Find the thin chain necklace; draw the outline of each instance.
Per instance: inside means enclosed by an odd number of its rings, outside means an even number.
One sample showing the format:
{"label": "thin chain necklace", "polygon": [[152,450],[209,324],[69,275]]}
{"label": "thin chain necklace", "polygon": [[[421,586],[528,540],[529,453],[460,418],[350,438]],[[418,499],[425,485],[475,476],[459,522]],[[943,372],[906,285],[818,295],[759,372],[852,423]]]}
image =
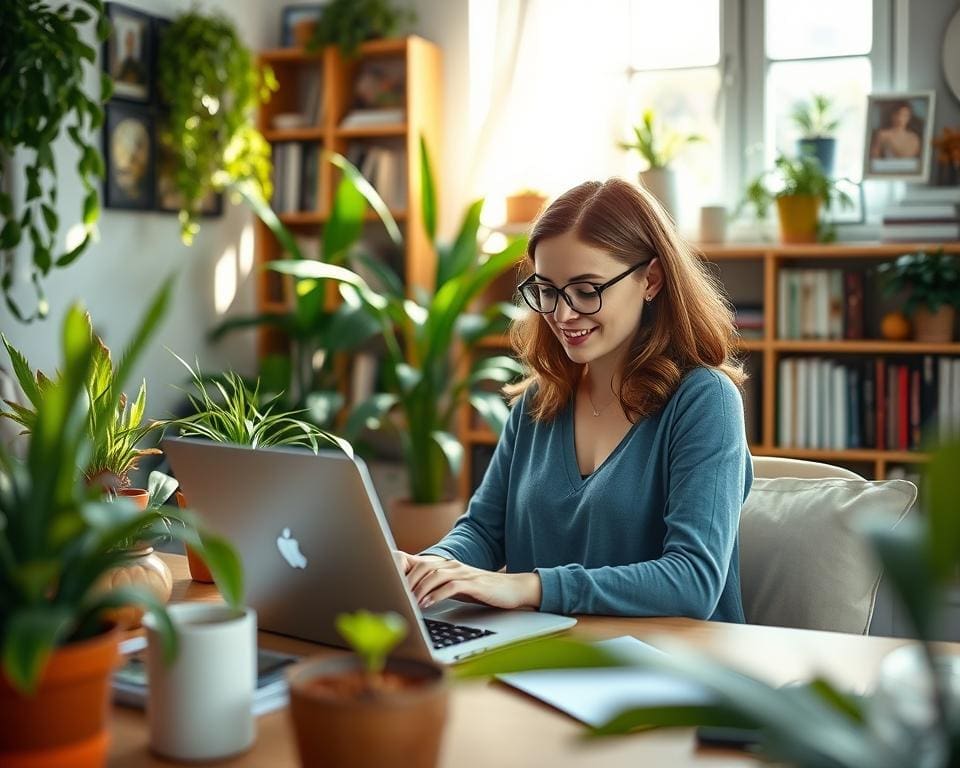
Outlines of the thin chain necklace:
{"label": "thin chain necklace", "polygon": [[593,417],[599,417],[603,411],[611,405],[614,401],[618,399],[615,395],[604,405],[598,409],[594,403],[591,393],[589,383],[586,387],[586,392],[591,409]]}

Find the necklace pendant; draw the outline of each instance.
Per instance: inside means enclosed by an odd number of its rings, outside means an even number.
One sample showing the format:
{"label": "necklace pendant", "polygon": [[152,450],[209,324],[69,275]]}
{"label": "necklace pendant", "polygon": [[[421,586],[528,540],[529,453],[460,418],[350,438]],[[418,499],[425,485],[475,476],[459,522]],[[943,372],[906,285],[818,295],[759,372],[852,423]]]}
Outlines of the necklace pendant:
{"label": "necklace pendant", "polygon": [[594,417],[598,417],[600,416],[600,412],[595,409],[592,410],[592,414]]}

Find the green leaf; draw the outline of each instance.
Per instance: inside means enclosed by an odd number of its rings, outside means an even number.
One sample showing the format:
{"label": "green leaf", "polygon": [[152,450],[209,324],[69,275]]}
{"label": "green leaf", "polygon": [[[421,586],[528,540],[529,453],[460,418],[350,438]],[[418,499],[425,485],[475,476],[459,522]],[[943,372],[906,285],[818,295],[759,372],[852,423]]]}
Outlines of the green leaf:
{"label": "green leaf", "polygon": [[148,479],[148,509],[154,509],[163,505],[175,492],[179,485],[178,480],[160,471],[155,470],[150,472]]}
{"label": "green leaf", "polygon": [[367,207],[365,197],[361,194],[353,180],[345,175],[338,184],[330,217],[323,231],[323,259],[329,263],[342,264],[350,248],[356,243],[362,233],[363,221]]}
{"label": "green leaf", "polygon": [[88,227],[92,227],[96,222],[99,217],[100,211],[100,206],[98,194],[96,190],[91,190],[85,197],[83,205],[83,224]]}
{"label": "green leaf", "polygon": [[42,671],[55,647],[64,639],[70,628],[71,613],[68,607],[51,604],[29,606],[15,611],[5,622],[6,632],[3,638],[3,670],[14,687],[22,693],[29,694],[36,690]]}
{"label": "green leaf", "polygon": [[436,191],[429,153],[425,139],[421,134],[420,141],[421,200],[423,223],[429,242],[436,243],[437,214]]}
{"label": "green leaf", "polygon": [[456,239],[451,249],[438,260],[438,270],[436,284],[438,288],[444,284],[453,277],[464,273],[476,265],[479,253],[478,233],[480,224],[480,217],[484,202],[480,199],[475,201],[469,206]]}
{"label": "green leaf", "polygon": [[458,475],[462,465],[464,450],[463,445],[450,433],[439,430],[436,430],[431,433],[431,439],[442,451],[450,470],[453,475]]}
{"label": "green leaf", "polygon": [[637,730],[661,727],[717,726],[743,728],[753,728],[756,722],[744,717],[732,708],[719,705],[691,706],[647,706],[628,709],[620,713],[606,723],[592,730],[594,736],[601,736],[622,734]]}
{"label": "green leaf", "polygon": [[57,231],[59,224],[59,220],[55,211],[44,203],[41,207],[44,220],[48,230],[52,233]]}
{"label": "green leaf", "polygon": [[220,592],[224,599],[231,607],[238,608],[242,607],[244,600],[244,585],[242,564],[236,551],[225,539],[207,532],[200,532],[198,544],[195,548],[203,561],[208,567]]}
{"label": "green leaf", "polygon": [[21,227],[15,218],[9,218],[0,232],[0,249],[6,250],[10,250],[16,247],[19,243],[21,239]]}
{"label": "green leaf", "polygon": [[406,621],[399,614],[392,612],[377,614],[363,610],[352,613],[343,613],[336,616],[335,623],[338,632],[361,658],[368,672],[374,674],[381,672],[385,665],[386,656],[407,634]]}
{"label": "green leaf", "polygon": [[348,439],[354,439],[360,432],[364,428],[378,429],[386,414],[399,403],[399,396],[389,393],[380,393],[373,396],[352,410],[344,427],[344,433]]}
{"label": "green leaf", "polygon": [[473,678],[524,671],[549,669],[621,667],[628,665],[625,659],[598,646],[580,641],[560,637],[543,639],[490,652],[477,659],[468,661],[452,669],[455,678]]}
{"label": "green leaf", "polygon": [[350,181],[376,212],[384,226],[393,244],[402,245],[403,239],[395,220],[389,209],[375,189],[362,175],[356,167],[340,154],[331,152],[326,155],[331,163],[341,170],[345,177]]}
{"label": "green leaf", "polygon": [[960,560],[960,470],[960,442],[953,442],[938,448],[934,453],[925,473],[927,502],[926,510],[929,521],[929,535],[931,562],[934,572],[942,584],[953,578]]}
{"label": "green leaf", "polygon": [[160,638],[166,663],[173,663],[178,653],[178,641],[176,631],[163,604],[149,588],[136,586],[120,586],[105,592],[94,593],[91,598],[82,605],[79,611],[79,619],[81,627],[77,634],[89,634],[102,624],[101,618],[104,611],[132,606],[140,607],[153,618]]}
{"label": "green leaf", "polygon": [[484,392],[475,392],[470,394],[469,401],[472,406],[479,414],[495,435],[500,436],[509,418],[509,408],[498,393]]}

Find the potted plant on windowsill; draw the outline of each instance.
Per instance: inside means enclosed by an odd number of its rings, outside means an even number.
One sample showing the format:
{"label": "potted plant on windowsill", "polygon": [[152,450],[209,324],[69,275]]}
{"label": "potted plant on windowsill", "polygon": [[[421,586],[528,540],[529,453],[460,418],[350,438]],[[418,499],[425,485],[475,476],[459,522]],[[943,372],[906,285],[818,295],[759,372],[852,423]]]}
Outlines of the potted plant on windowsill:
{"label": "potted plant on windowsill", "polygon": [[336,45],[347,58],[355,56],[360,44],[368,40],[395,37],[400,35],[416,21],[416,14],[408,5],[390,0],[333,0],[325,5],[307,49],[314,50],[330,45]]}
{"label": "potted plant on windowsill", "polygon": [[[262,403],[259,394],[259,380],[251,390],[236,372],[229,371],[222,375],[222,380],[213,380],[203,375],[198,361],[195,368],[173,352],[172,354],[189,372],[194,391],[186,393],[193,412],[186,416],[157,422],[158,427],[173,429],[180,437],[196,437],[217,442],[246,446],[252,448],[275,446],[297,446],[311,448],[315,453],[323,442],[330,443],[352,456],[352,447],[348,442],[298,417],[302,412],[275,411],[280,395]],[[209,582],[214,580],[200,557],[188,546],[186,550],[191,578],[196,581]],[[186,498],[177,490],[178,505],[186,507]]]}
{"label": "potted plant on windowsill", "polygon": [[534,221],[547,202],[547,197],[540,191],[527,188],[506,197],[506,224],[528,224]]}
{"label": "potted plant on windowsill", "polygon": [[802,135],[797,143],[798,155],[816,157],[825,175],[829,177],[833,177],[836,140],[834,136],[841,119],[833,113],[833,99],[820,93],[812,95],[810,101],[796,103],[791,114],[791,119]]}
{"label": "potted plant on windowsill", "polygon": [[[384,343],[384,376],[386,390],[353,407],[345,428],[349,438],[365,427],[390,429],[399,436],[409,483],[410,499],[395,499],[387,511],[396,546],[405,551],[420,552],[446,534],[465,507],[454,495],[451,480],[459,471],[464,447],[452,433],[455,418],[462,404],[469,403],[498,435],[507,419],[508,409],[498,392],[481,391],[484,381],[501,385],[523,374],[519,363],[502,355],[479,361],[470,370],[454,357],[458,351],[464,355],[486,335],[503,333],[520,310],[511,302],[498,302],[476,313],[470,311],[471,303],[500,275],[514,267],[526,248],[526,238],[518,238],[498,253],[482,254],[477,241],[482,199],[470,205],[456,239],[451,246],[437,246],[437,269],[433,291],[409,298],[399,277],[381,262],[365,258],[364,267],[379,278],[378,291],[350,269],[315,261],[274,261],[269,268],[305,281],[338,280],[347,305],[360,306],[379,324]],[[432,174],[425,144],[421,140],[421,165],[424,169],[423,197],[424,225],[431,242],[436,243],[436,204]],[[376,211],[386,210],[367,183],[363,193],[379,201]]]}
{"label": "potted plant on windowsill", "polygon": [[334,656],[300,662],[288,672],[291,705],[290,711],[301,761],[304,766],[322,765],[331,768],[373,768],[399,762],[411,768],[432,768],[437,764],[447,708],[448,692],[443,668],[434,663],[386,659],[387,655],[405,636],[407,629],[404,620],[396,614],[374,614],[361,611],[337,616],[336,628],[356,653],[352,656]]}
{"label": "potted plant on windowsill", "polygon": [[821,206],[830,207],[833,201],[837,200],[842,208],[852,207],[853,202],[849,195],[837,188],[837,182],[824,174],[817,159],[811,156],[789,157],[781,153],[776,158],[774,168],[761,174],[751,181],[735,214],[740,212],[748,204],[753,205],[759,218],[765,219],[772,204],[776,203],[779,215],[781,238],[784,243],[810,243],[831,237],[828,229],[820,225]]}
{"label": "potted plant on windowsill", "polygon": [[945,254],[942,248],[930,253],[922,251],[902,255],[893,261],[880,264],[877,268],[883,282],[885,291],[889,295],[907,293],[907,298],[904,307],[905,313],[913,317],[914,337],[916,341],[927,343],[948,343],[953,340],[956,312],[960,305],[960,260],[955,254]]}
{"label": "potted plant on windowsill", "polygon": [[[92,405],[83,390],[97,354],[81,309],[72,306],[64,317],[60,375],[49,385],[36,410],[35,428],[25,438],[25,459],[19,460],[0,444],[0,605],[0,764],[5,768],[71,766],[90,768],[105,765],[107,744],[106,719],[109,706],[109,679],[116,661],[119,630],[104,618],[108,610],[138,604],[156,616],[170,657],[176,652],[175,634],[163,607],[148,590],[129,586],[102,591],[97,583],[106,572],[129,559],[128,553],[116,545],[133,535],[151,535],[161,528],[159,512],[140,510],[126,500],[105,501],[102,488],[85,484],[81,469],[104,423],[90,436],[87,411]],[[235,605],[241,601],[242,585],[238,558],[226,542],[196,530],[188,513],[175,513],[179,523],[170,534],[188,541],[204,553],[224,597]],[[117,374],[117,382],[122,385],[159,322],[170,294],[167,285],[152,303]],[[119,386],[105,407],[117,408]]]}
{"label": "potted plant on windowsill", "polygon": [[697,134],[683,134],[668,129],[658,120],[655,111],[650,107],[642,113],[641,122],[633,126],[634,140],[629,142],[619,142],[619,147],[625,151],[637,151],[649,167],[640,173],[640,183],[657,198],[671,216],[676,220],[678,213],[678,197],[675,171],[669,166],[680,151],[687,145],[704,141],[703,137]]}

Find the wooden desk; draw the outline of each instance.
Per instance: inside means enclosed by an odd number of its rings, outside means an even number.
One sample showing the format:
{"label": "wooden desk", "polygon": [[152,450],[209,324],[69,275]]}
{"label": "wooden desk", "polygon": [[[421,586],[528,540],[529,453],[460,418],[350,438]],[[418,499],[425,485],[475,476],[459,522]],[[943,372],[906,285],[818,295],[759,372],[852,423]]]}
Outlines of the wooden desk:
{"label": "wooden desk", "polygon": [[[454,683],[441,763],[448,768],[486,767],[515,768],[582,766],[597,768],[617,766],[757,766],[754,760],[729,752],[696,749],[692,729],[666,730],[584,742],[585,727],[570,718],[497,682]],[[716,623],[684,619],[629,619],[584,617],[575,630],[580,636],[611,637],[630,634],[656,645],[666,639],[696,647],[714,657],[777,685],[822,673],[843,686],[865,691],[874,678],[883,656],[906,641],[832,633]],[[275,768],[298,765],[294,741],[286,709],[258,718],[258,736],[253,750],[223,766]],[[112,712],[110,765],[119,767],[170,766],[149,753],[146,720],[140,711],[115,707]],[[188,580],[185,557],[165,556],[175,575],[173,600],[218,600],[215,588]],[[264,646],[300,654],[332,652],[317,645],[262,633]],[[960,644],[950,647],[960,653]]]}

